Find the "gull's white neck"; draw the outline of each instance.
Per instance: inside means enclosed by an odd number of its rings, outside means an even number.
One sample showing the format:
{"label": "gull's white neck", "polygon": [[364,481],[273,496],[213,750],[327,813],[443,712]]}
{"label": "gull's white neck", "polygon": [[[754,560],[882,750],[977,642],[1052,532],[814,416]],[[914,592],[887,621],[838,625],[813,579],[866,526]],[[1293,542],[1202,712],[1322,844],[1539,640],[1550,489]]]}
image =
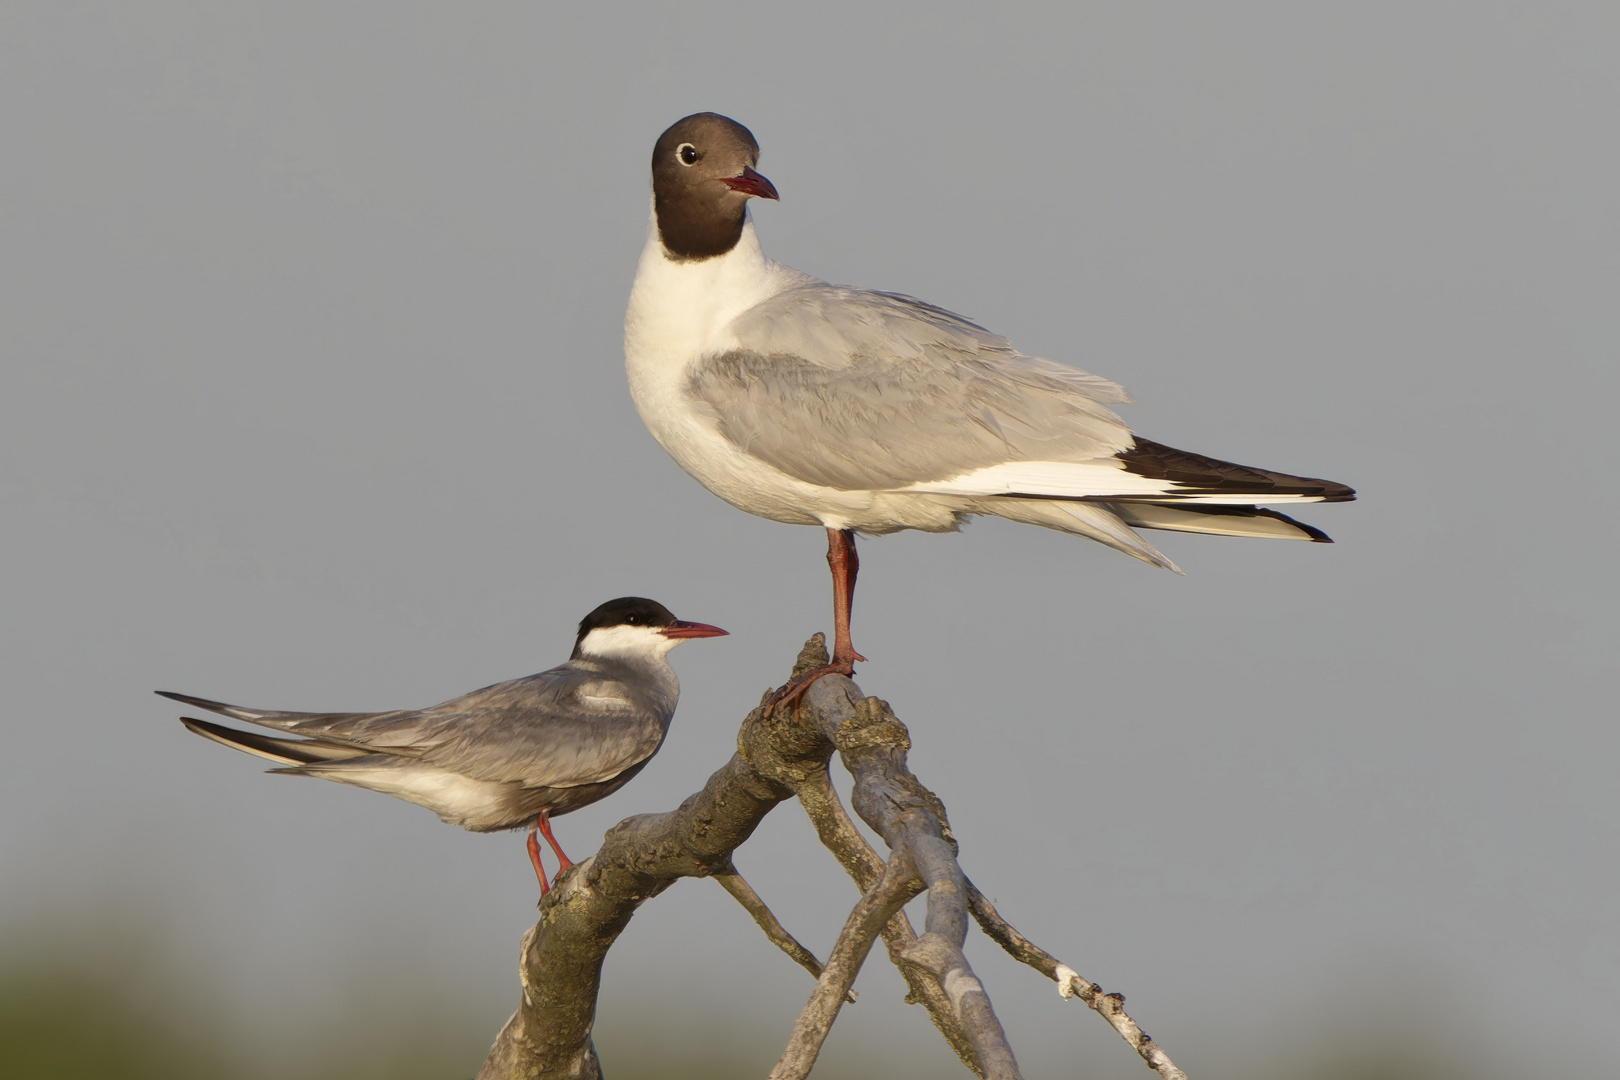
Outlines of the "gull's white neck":
{"label": "gull's white neck", "polygon": [[632,393],[639,403],[645,394],[667,390],[661,383],[678,377],[687,364],[699,357],[735,346],[727,328],[738,315],[788,286],[800,275],[763,257],[751,217],[745,223],[739,242],[727,253],[703,260],[683,261],[671,258],[660,240],[655,217],[650,223],[647,243],[642,253],[626,316],[625,352]]}

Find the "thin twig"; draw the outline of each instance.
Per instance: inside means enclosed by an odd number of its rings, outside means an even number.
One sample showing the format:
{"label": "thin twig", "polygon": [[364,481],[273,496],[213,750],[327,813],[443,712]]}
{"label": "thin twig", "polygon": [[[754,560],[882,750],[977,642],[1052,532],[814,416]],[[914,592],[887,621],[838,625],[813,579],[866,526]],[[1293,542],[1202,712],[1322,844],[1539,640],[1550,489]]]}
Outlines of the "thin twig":
{"label": "thin twig", "polygon": [[810,1073],[826,1036],[860,968],[884,925],[923,887],[904,849],[894,853],[883,876],[856,904],[830,954],[828,964],[797,1021],[789,1042],[768,1080],[801,1080]]}
{"label": "thin twig", "polygon": [[[815,956],[785,929],[770,909],[733,866],[726,871],[713,874],[712,878],[745,908],[764,932],[768,939],[813,976],[819,979],[823,972],[823,966]],[[850,992],[846,1003],[854,1003],[856,997]]]}
{"label": "thin twig", "polygon": [[1058,984],[1058,991],[1063,998],[1078,997],[1107,1021],[1164,1080],[1188,1080],[1187,1076],[1136,1023],[1123,1009],[1124,997],[1118,993],[1104,994],[1100,986],[1087,980],[1030,941],[1002,918],[989,901],[971,882],[967,883],[970,910],[984,932],[1014,958],[1038,970]]}
{"label": "thin twig", "polygon": [[1061,962],[1031,942],[1005,920],[977,887],[969,880],[967,884],[970,910],[983,932],[1016,959],[1038,970],[1050,979],[1057,980],[1056,971]]}

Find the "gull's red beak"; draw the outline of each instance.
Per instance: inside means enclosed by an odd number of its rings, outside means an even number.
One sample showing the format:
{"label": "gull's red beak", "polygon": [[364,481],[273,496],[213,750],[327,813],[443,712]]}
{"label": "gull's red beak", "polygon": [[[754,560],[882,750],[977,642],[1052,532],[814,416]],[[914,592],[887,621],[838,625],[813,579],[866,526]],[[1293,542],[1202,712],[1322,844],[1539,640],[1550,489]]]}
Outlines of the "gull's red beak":
{"label": "gull's red beak", "polygon": [[674,624],[659,631],[663,636],[674,639],[703,638],[721,636],[727,636],[728,632],[716,626],[702,623],[677,620]]}
{"label": "gull's red beak", "polygon": [[721,178],[722,182],[735,190],[749,196],[779,200],[779,195],[769,180],[751,168],[745,167],[740,176]]}

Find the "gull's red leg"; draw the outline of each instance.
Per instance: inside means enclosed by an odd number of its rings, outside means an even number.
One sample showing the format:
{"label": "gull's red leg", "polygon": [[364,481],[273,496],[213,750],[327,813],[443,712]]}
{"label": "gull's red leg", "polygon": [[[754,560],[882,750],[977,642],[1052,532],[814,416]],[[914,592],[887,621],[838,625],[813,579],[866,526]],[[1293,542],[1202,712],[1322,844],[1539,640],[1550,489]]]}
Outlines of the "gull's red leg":
{"label": "gull's red leg", "polygon": [[549,823],[549,813],[542,810],[538,815],[536,823],[539,831],[545,838],[560,861],[558,875],[574,864],[561,849],[552,832]]}
{"label": "gull's red leg", "polygon": [[767,715],[785,703],[796,703],[812,683],[826,675],[832,674],[853,675],[855,661],[865,662],[866,658],[855,651],[851,640],[850,621],[859,562],[853,530],[838,530],[827,528],[828,546],[827,559],[833,578],[834,622],[834,646],[829,664],[800,673],[773,693],[767,704]]}
{"label": "gull's red leg", "polygon": [[832,660],[833,664],[863,662],[867,659],[855,651],[851,641],[850,622],[859,563],[853,530],[839,530],[827,529],[829,544],[827,558],[833,579],[835,627]]}
{"label": "gull's red leg", "polygon": [[550,886],[543,869],[536,829],[539,821],[544,819],[543,813],[536,823],[529,827],[526,846],[539,883],[542,899],[548,893]]}

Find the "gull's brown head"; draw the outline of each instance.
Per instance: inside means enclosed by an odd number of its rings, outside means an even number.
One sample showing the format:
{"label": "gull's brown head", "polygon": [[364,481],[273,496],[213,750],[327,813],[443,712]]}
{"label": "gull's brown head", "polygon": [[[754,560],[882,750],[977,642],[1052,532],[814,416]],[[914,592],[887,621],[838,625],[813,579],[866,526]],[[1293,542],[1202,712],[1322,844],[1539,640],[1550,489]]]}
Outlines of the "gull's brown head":
{"label": "gull's brown head", "polygon": [[683,261],[703,260],[728,253],[742,236],[748,198],[779,198],[771,182],[754,170],[760,150],[749,129],[724,116],[707,112],[682,118],[664,132],[655,145],[652,161],[655,212],[661,242],[671,258]]}

